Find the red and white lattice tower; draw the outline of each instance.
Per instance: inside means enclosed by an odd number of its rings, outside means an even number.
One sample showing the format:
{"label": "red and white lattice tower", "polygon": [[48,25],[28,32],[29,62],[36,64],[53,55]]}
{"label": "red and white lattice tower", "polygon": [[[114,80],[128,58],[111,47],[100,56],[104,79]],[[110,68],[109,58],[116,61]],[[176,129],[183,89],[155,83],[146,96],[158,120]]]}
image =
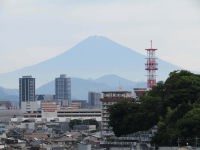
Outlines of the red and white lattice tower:
{"label": "red and white lattice tower", "polygon": [[145,67],[146,65],[145,70],[147,70],[147,88],[151,88],[150,89],[156,84],[156,70],[158,70],[158,66],[157,68],[158,65],[156,61],[155,52],[158,49],[152,48],[152,40],[151,42],[151,48],[145,49],[147,52],[147,58],[146,58],[147,60],[145,65]]}

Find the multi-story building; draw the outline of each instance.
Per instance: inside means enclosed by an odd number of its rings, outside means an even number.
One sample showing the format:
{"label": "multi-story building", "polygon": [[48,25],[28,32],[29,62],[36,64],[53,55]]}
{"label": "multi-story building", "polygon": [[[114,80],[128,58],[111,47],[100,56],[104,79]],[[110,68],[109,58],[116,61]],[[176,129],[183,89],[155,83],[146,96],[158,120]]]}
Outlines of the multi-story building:
{"label": "multi-story building", "polygon": [[102,92],[103,94],[103,98],[101,98],[102,106],[102,127],[103,135],[112,134],[112,130],[109,126],[108,124],[109,120],[109,118],[108,107],[109,107],[114,104],[118,102],[127,101],[131,101],[133,100],[132,93],[133,92],[127,91],[105,91],[107,92]]}
{"label": "multi-story building", "polygon": [[88,108],[88,105],[87,100],[72,100],[71,105],[75,104],[79,104],[79,105],[81,109]]}
{"label": "multi-story building", "polygon": [[74,120],[72,119],[79,119],[83,120],[88,119],[94,119],[98,121],[101,121],[101,110],[99,109],[65,109],[67,110],[62,109],[60,110],[57,111],[57,116],[60,120],[62,118]]}
{"label": "multi-story building", "polygon": [[24,76],[21,78],[19,78],[19,105],[20,109],[24,112],[28,112],[37,111],[40,107],[35,100],[35,78],[34,78],[31,76]]}
{"label": "multi-story building", "polygon": [[140,100],[144,95],[145,97],[145,95],[147,92],[147,88],[134,88],[135,96],[136,101]]}
{"label": "multi-story building", "polygon": [[69,105],[71,102],[71,78],[67,78],[66,75],[62,74],[61,73],[60,77],[56,78],[55,81],[55,99],[62,102],[60,103],[64,106]]}
{"label": "multi-story building", "polygon": [[57,116],[57,111],[59,108],[59,107],[55,101],[45,101],[41,103],[41,111],[42,115],[40,115],[44,118],[49,118],[47,117],[52,118],[58,117]]}
{"label": "multi-story building", "polygon": [[[16,117],[13,117],[13,113],[10,112],[9,117],[10,117],[12,121],[17,121],[21,120],[21,121],[29,119],[33,119],[37,121],[46,121],[48,122],[52,120],[56,120],[60,122],[68,122],[71,120],[77,119],[81,120],[90,119],[94,119],[99,122],[101,122],[102,118],[101,117],[101,109],[71,109],[60,107],[56,102],[52,101],[43,101],[41,104],[41,112],[23,113],[21,113],[21,111],[17,110],[14,110],[12,111],[16,113]],[[8,114],[7,109],[6,112],[4,113]],[[20,113],[19,115],[19,111]],[[0,116],[1,118],[1,114]]]}
{"label": "multi-story building", "polygon": [[5,110],[14,109],[16,108],[12,105],[11,101],[7,100],[1,100],[0,103],[0,110]]}
{"label": "multi-story building", "polygon": [[21,78],[19,78],[19,94],[20,102],[35,101],[35,78],[32,78],[32,76],[24,76]]}
{"label": "multi-story building", "polygon": [[89,108],[101,108],[101,103],[100,99],[102,94],[101,93],[93,92],[88,92],[88,102]]}

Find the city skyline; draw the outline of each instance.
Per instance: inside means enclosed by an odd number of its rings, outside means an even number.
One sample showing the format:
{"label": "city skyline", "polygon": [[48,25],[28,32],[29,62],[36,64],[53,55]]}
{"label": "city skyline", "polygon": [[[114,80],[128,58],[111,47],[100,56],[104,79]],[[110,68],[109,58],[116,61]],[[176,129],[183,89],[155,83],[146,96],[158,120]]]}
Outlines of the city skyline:
{"label": "city skyline", "polygon": [[95,1],[88,0],[84,1],[46,1],[28,1],[22,0],[18,1],[8,0],[2,0],[0,3],[0,20],[1,28],[0,43],[1,47],[0,54],[0,63],[4,65],[0,69],[0,73],[7,72],[35,64],[60,54],[77,44],[80,41],[92,35],[103,35],[128,47],[135,50],[140,53],[145,54],[145,48],[150,47],[150,40],[153,40],[153,47],[159,48],[158,57],[186,69],[193,71],[200,71],[198,64],[200,60],[198,58],[200,45],[198,41],[200,37],[200,29],[199,25],[200,21],[200,3],[196,0],[181,0],[175,2],[171,0],[163,2],[157,0],[152,2],[143,1],[132,1],[128,0],[122,1],[117,0],[105,1]]}

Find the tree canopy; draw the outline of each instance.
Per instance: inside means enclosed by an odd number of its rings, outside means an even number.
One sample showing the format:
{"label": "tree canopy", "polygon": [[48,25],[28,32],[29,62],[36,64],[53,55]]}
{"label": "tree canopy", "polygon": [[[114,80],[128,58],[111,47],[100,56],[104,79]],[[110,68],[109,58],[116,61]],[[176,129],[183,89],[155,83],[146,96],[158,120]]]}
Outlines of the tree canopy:
{"label": "tree canopy", "polygon": [[141,100],[140,104],[132,102],[117,103],[112,106],[108,110],[110,114],[110,120],[109,124],[113,129],[116,136],[120,136],[139,131],[143,131],[147,130],[151,128],[155,125],[158,125],[158,130],[157,134],[153,137],[152,142],[158,145],[177,145],[177,139],[182,137],[183,138],[193,138],[197,136],[200,137],[200,126],[199,128],[200,120],[200,75],[195,74],[185,70],[175,71],[170,73],[169,76],[165,82],[158,82]]}

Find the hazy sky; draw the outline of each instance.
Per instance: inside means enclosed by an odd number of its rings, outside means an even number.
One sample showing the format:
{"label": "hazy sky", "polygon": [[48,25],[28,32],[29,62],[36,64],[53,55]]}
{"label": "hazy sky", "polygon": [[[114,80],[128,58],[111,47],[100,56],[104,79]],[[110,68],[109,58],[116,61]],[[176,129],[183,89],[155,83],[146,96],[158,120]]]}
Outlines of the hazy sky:
{"label": "hazy sky", "polygon": [[101,35],[107,37],[140,53],[145,54],[145,48],[148,48],[150,44],[149,40],[153,40],[153,46],[158,49],[157,56],[165,60],[190,70],[200,71],[200,0],[0,0],[0,73],[12,71],[22,67],[37,63],[61,53],[65,51],[89,36],[96,35]]}

